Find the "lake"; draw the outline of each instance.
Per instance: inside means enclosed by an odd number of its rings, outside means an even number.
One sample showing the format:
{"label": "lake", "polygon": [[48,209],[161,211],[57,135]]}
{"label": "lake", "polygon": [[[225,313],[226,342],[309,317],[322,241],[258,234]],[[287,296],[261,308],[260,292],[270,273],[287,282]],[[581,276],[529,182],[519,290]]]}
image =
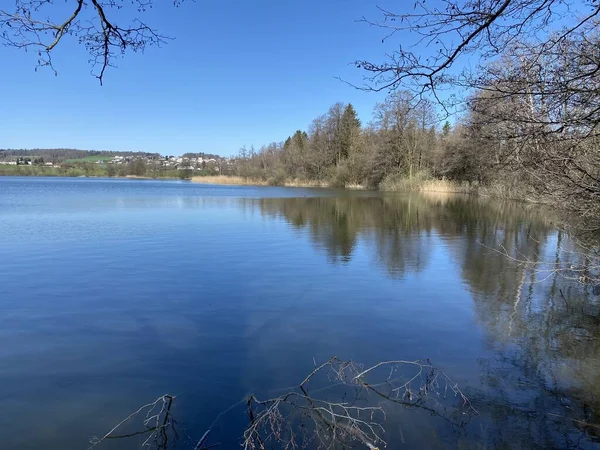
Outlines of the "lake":
{"label": "lake", "polygon": [[[168,447],[192,449],[209,428],[206,446],[221,443],[217,448],[239,448],[247,424],[246,399],[252,394],[261,399],[277,396],[299,384],[314,368],[332,356],[369,365],[392,360],[422,360],[422,366],[393,366],[403,381],[424,365],[427,369],[391,402],[386,398],[375,399],[365,386],[353,401],[385,408],[386,416],[380,419],[389,448],[598,448],[600,441],[600,298],[595,291],[549,270],[555,262],[577,265],[581,259],[567,234],[556,229],[549,214],[526,205],[439,194],[417,195],[318,189],[213,186],[174,181],[0,177],[0,439],[2,449],[87,449],[93,436],[101,437],[139,408],[166,393],[176,395],[170,416],[178,421]],[[331,372],[317,381],[311,395],[331,401],[355,389],[331,378]],[[96,449],[139,449],[149,433],[101,442]],[[143,418],[135,417],[124,426],[128,435],[144,429]],[[369,383],[389,384],[388,375],[368,374]],[[429,363],[441,376],[431,384]],[[468,401],[451,391],[455,382]],[[367,448],[359,438],[351,448]],[[290,415],[291,428],[301,423]]]}

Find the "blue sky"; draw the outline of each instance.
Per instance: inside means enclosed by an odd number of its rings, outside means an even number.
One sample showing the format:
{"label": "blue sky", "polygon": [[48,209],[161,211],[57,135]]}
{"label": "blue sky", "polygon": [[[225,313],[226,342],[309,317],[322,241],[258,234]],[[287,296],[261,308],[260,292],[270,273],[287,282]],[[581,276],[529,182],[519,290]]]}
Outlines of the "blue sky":
{"label": "blue sky", "polygon": [[[283,140],[297,129],[306,129],[312,119],[325,112],[331,104],[340,101],[353,103],[364,124],[370,120],[372,108],[385,95],[358,91],[334,78],[338,76],[360,84],[362,74],[349,63],[358,58],[384,59],[387,45],[381,43],[382,31],[357,22],[363,15],[378,19],[377,4],[369,0],[245,1],[199,1],[174,8],[171,1],[156,0],[154,9],[144,15],[144,20],[176,40],[161,48],[152,48],[142,55],[130,54],[118,62],[119,68],[107,71],[103,87],[91,76],[85,50],[70,39],[61,43],[53,57],[58,77],[47,70],[35,71],[36,55],[0,46],[2,98],[0,102],[0,148],[66,147],[87,149],[136,150],[174,154],[190,151],[212,152],[227,155],[235,153],[243,145],[259,145]],[[13,0],[0,0],[0,7],[13,6]]]}

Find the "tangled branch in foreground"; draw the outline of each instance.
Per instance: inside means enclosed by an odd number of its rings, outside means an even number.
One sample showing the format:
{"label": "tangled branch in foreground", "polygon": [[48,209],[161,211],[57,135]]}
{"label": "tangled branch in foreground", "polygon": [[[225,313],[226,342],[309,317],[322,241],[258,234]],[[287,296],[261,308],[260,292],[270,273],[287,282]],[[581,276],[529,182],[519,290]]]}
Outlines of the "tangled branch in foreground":
{"label": "tangled branch in foreground", "polygon": [[[384,422],[393,420],[394,407],[418,408],[445,419],[455,426],[464,426],[477,411],[455,383],[444,373],[431,365],[429,360],[415,361],[397,360],[380,362],[367,368],[361,364],[332,357],[326,362],[317,366],[296,386],[284,390],[282,395],[261,400],[252,394],[245,401],[249,423],[243,434],[241,445],[246,450],[263,450],[267,448],[300,449],[366,448],[374,450],[394,443],[397,437],[385,431]],[[109,439],[117,439],[148,434],[141,447],[164,450],[173,445],[179,436],[176,423],[171,414],[172,396],[165,395],[137,410],[101,438],[94,438],[90,449]],[[144,431],[117,435],[122,426],[145,411]],[[208,429],[198,441],[193,440],[183,428],[179,427],[185,434],[191,450],[206,450],[220,444],[207,445]],[[441,402],[450,395],[458,399],[460,403],[456,409],[443,406]],[[228,408],[225,413],[236,407],[239,403]],[[225,414],[221,413],[211,427]],[[393,429],[398,429],[398,423],[394,422]]]}
{"label": "tangled branch in foreground", "polygon": [[[343,361],[334,357],[313,370],[297,387],[280,396],[265,400],[258,400],[254,395],[249,398],[247,404],[250,423],[245,432],[243,446],[246,450],[263,449],[276,443],[282,448],[288,449],[309,448],[334,448],[339,446],[375,449],[386,444],[383,423],[387,419],[386,408],[393,404],[423,408],[436,413],[435,406],[427,405],[430,395],[444,396],[449,392],[461,399],[461,406],[472,413],[477,413],[467,398],[449,377],[431,365],[430,361],[386,361],[367,368],[353,361]],[[330,383],[326,389],[331,391],[338,387],[342,387],[348,400],[333,401],[309,395],[309,383],[320,375],[326,375]],[[375,405],[371,404],[373,396],[368,394],[376,394],[376,398],[387,400],[389,404],[380,401]],[[353,395],[347,396],[347,387],[353,388]],[[375,378],[372,383],[369,379],[369,375]],[[324,390],[320,388],[315,394]]]}

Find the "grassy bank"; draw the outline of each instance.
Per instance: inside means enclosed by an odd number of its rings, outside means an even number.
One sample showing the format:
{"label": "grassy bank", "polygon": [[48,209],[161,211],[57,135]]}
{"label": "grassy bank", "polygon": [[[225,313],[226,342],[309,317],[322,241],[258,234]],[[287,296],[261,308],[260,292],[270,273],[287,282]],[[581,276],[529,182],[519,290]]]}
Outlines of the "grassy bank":
{"label": "grassy bank", "polygon": [[393,176],[389,176],[384,179],[378,188],[383,191],[392,191],[411,192],[415,191],[424,192],[434,192],[453,193],[472,194],[477,192],[478,187],[468,182],[461,183],[444,179],[439,179],[429,178],[418,175],[412,178]]}
{"label": "grassy bank", "polygon": [[173,169],[153,172],[154,171],[148,170],[145,175],[135,175],[126,172],[126,167],[118,168],[112,167],[110,171],[107,166],[99,164],[81,163],[80,164],[64,165],[57,167],[48,166],[10,165],[0,165],[0,176],[26,176],[49,177],[90,177],[125,178],[162,179],[180,179],[182,174],[178,171]]}
{"label": "grassy bank", "polygon": [[[533,198],[527,195],[523,190],[514,188],[515,184],[508,181],[493,183],[489,185],[482,185],[476,182],[457,182],[452,180],[432,178],[418,174],[411,178],[400,176],[387,176],[379,186],[379,190],[397,192],[417,192],[451,194],[465,194],[485,197],[523,201],[534,202]],[[287,179],[266,179],[248,177],[219,175],[220,176],[196,176],[191,178],[194,183],[237,186],[241,185],[256,186],[312,187],[329,188],[342,186],[328,181]],[[346,189],[360,190],[367,189],[362,185],[348,184],[342,187]]]}
{"label": "grassy bank", "polygon": [[253,179],[244,177],[234,176],[219,175],[217,176],[195,176],[191,178],[192,182],[206,184],[231,185],[241,185],[264,186],[268,186],[267,182],[263,180]]}
{"label": "grassy bank", "polygon": [[[411,192],[418,191],[425,192],[460,193],[469,194],[478,193],[479,189],[467,183],[457,183],[449,180],[431,179],[424,179],[415,177],[412,179],[405,178],[391,179],[386,179],[380,185],[379,190],[386,191]],[[258,178],[218,175],[220,176],[196,176],[191,178],[193,182],[205,184],[230,185],[267,186],[306,187],[319,187],[328,188],[340,186],[328,181],[287,179],[274,181],[273,179],[266,180]],[[362,190],[367,188],[359,184],[345,184],[344,189]]]}
{"label": "grassy bank", "polygon": [[0,165],[0,176],[35,176],[58,177],[77,177],[86,175],[86,171],[80,168],[72,167],[64,167],[32,166]]}
{"label": "grassy bank", "polygon": [[541,203],[541,199],[537,197],[521,183],[513,177],[507,176],[503,179],[494,181],[487,184],[466,181],[460,182],[444,179],[431,178],[424,174],[417,174],[411,178],[391,175],[386,177],[379,186],[379,190],[386,191],[409,192],[423,192],[464,194],[508,200],[522,201],[533,203]]}

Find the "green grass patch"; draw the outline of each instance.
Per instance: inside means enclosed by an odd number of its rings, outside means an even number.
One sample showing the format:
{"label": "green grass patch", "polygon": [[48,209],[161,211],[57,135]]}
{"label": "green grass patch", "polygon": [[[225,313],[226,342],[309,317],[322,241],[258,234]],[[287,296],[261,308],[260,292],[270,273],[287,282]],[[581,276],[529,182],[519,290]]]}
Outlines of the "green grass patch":
{"label": "green grass patch", "polygon": [[89,162],[94,163],[100,161],[107,161],[111,160],[114,156],[106,155],[94,155],[92,156],[87,156],[83,158],[78,158],[68,159],[64,162],[70,163],[83,162]]}

